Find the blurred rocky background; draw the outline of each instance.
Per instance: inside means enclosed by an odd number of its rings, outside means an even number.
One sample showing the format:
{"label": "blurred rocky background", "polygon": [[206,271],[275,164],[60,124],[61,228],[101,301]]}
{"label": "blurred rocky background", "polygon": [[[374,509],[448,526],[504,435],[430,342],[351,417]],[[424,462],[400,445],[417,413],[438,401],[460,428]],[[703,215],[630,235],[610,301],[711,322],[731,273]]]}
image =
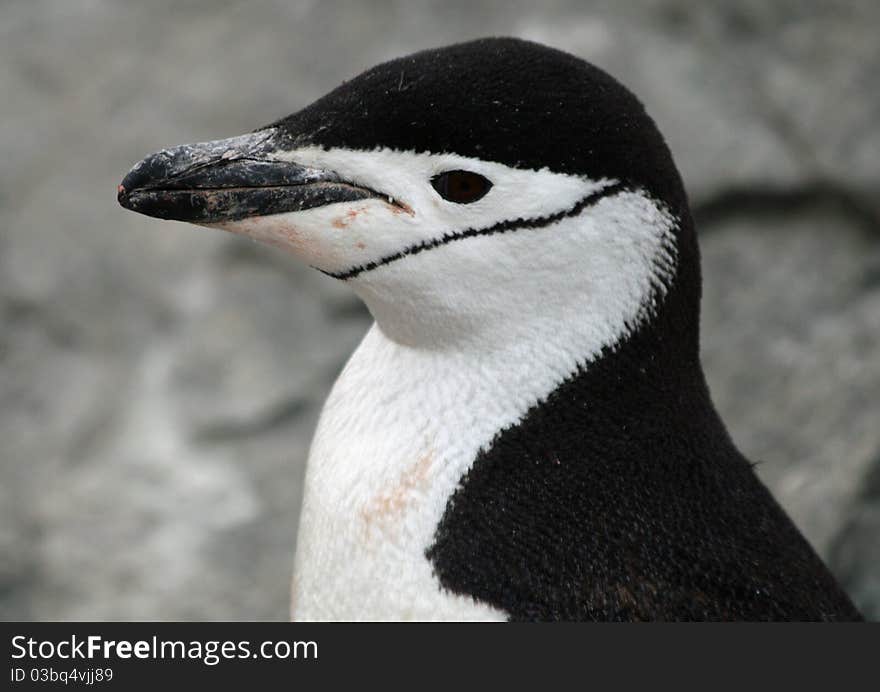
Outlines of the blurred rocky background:
{"label": "blurred rocky background", "polygon": [[880,620],[880,90],[880,3],[865,2],[497,2],[401,0],[397,2],[3,0],[0,11],[0,619],[285,619],[304,460],[319,408],[333,380],[370,320],[345,288],[274,251],[222,234],[126,213],[115,202],[115,187],[130,165],[147,153],[170,145],[239,134],[294,111],[350,76],[386,58],[481,35],[513,34],[565,48],[606,68],[640,95],[665,132],[692,196],[704,257],[703,353],[712,391],[734,438],[867,615]]}

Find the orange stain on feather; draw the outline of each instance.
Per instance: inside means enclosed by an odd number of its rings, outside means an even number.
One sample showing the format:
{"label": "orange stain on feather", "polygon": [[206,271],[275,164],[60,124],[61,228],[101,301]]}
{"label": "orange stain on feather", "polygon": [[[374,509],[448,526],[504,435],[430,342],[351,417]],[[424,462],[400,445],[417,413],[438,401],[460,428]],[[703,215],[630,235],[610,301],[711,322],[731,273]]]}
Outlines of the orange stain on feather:
{"label": "orange stain on feather", "polygon": [[427,487],[431,468],[434,462],[434,451],[430,451],[419,458],[417,462],[405,470],[393,486],[375,496],[361,511],[361,517],[366,527],[370,529],[374,527],[387,530],[402,519],[407,510],[417,501],[418,497]]}
{"label": "orange stain on feather", "polygon": [[342,229],[347,227],[358,215],[366,211],[366,210],[362,208],[352,209],[347,211],[344,216],[338,217],[332,221],[332,225],[336,228]]}

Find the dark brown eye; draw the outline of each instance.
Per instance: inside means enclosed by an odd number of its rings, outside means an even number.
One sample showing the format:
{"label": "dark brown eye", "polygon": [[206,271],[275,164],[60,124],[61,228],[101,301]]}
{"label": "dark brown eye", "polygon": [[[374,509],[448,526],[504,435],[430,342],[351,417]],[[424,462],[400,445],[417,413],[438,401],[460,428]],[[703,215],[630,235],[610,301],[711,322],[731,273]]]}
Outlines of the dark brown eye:
{"label": "dark brown eye", "polygon": [[431,179],[432,186],[446,200],[461,204],[465,204],[475,202],[484,196],[492,186],[491,181],[476,173],[460,170],[454,170],[439,174]]}

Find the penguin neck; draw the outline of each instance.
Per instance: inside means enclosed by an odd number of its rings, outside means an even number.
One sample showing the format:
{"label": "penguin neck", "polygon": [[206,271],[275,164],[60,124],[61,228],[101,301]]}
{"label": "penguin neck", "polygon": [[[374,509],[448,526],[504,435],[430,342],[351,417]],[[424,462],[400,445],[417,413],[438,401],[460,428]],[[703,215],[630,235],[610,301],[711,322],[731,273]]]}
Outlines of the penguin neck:
{"label": "penguin neck", "polygon": [[[603,200],[585,215],[573,217],[546,229],[480,236],[407,257],[360,276],[352,285],[376,318],[376,326],[354,358],[364,371],[382,372],[417,398],[433,403],[437,411],[425,411],[427,427],[439,426],[435,435],[455,437],[463,426],[473,426],[474,453],[490,445],[498,431],[515,425],[574,380],[583,384],[570,399],[572,406],[587,406],[594,415],[615,411],[642,419],[655,415],[659,422],[670,415],[686,387],[690,408],[708,412],[705,420],[716,419],[699,360],[699,307],[701,290],[698,247],[686,200],[673,205],[674,214],[648,196],[634,191]],[[377,402],[377,415],[396,421],[407,418],[392,397]]]}
{"label": "penguin neck", "polygon": [[[388,361],[399,379],[404,371],[415,374],[410,387],[432,398],[441,380],[470,393],[466,402],[445,401],[444,406],[469,405],[474,416],[485,417],[484,410],[498,411],[497,431],[515,423],[565,384],[577,379],[597,382],[596,372],[614,386],[596,396],[593,408],[626,409],[623,400],[648,402],[651,397],[666,399],[658,406],[645,405],[632,415],[666,417],[679,388],[688,388],[689,405],[714,413],[699,360],[699,319],[700,287],[699,254],[690,216],[685,205],[674,229],[664,225],[665,218],[648,218],[649,224],[633,225],[631,217],[644,217],[651,208],[643,207],[621,219],[618,210],[599,207],[589,220],[574,219],[553,229],[553,233],[472,239],[473,245],[483,241],[484,248],[459,246],[459,253],[427,252],[386,268],[385,273],[355,286],[376,320],[372,342],[384,341],[383,353],[395,355]],[[474,257],[502,254],[497,244],[503,243],[506,256],[539,257],[540,267],[517,273],[504,261],[491,266],[469,267]],[[624,231],[631,242],[622,248],[612,244]],[[602,257],[615,256],[625,266],[604,264]]]}
{"label": "penguin neck", "polygon": [[588,213],[564,219],[546,227],[478,236],[412,255],[358,276],[351,284],[372,313],[381,332],[394,343],[423,351],[456,353],[467,352],[478,358],[521,353],[538,357],[545,351],[551,358],[550,365],[566,360],[581,364],[612,345],[652,312],[676,269],[676,219],[665,208],[641,192],[623,191],[592,206]]}
{"label": "penguin neck", "polygon": [[[689,406],[713,411],[699,356],[698,298],[690,294],[688,270],[678,272],[675,282],[664,295],[650,297],[651,307],[641,310],[632,320],[616,319],[605,313],[601,319],[585,319],[591,305],[582,292],[572,292],[550,304],[523,293],[518,302],[519,318],[512,322],[503,310],[479,318],[460,315],[453,319],[426,306],[419,320],[402,320],[384,305],[370,305],[375,323],[359,354],[370,361],[381,351],[388,376],[401,379],[410,375],[409,390],[430,398],[436,391],[467,391],[466,400],[474,417],[491,408],[501,412],[495,428],[500,430],[521,420],[529,411],[572,383],[585,382],[588,389],[602,383],[595,393],[583,390],[571,406],[582,406],[589,399],[592,412],[629,410],[634,417],[669,416],[669,403],[687,389]],[[641,400],[643,408],[634,412],[628,404]],[[450,396],[446,406],[460,405]],[[663,399],[657,407],[650,403]]]}

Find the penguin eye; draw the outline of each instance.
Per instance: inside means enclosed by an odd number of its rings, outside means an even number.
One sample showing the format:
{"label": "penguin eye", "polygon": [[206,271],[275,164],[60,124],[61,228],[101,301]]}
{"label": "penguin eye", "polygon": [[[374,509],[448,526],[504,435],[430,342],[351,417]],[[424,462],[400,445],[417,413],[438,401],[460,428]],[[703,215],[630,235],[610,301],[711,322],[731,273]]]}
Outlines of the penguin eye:
{"label": "penguin eye", "polygon": [[436,175],[431,179],[431,183],[435,190],[446,200],[461,204],[466,204],[474,202],[482,198],[492,186],[491,182],[480,174],[462,170],[453,170]]}

